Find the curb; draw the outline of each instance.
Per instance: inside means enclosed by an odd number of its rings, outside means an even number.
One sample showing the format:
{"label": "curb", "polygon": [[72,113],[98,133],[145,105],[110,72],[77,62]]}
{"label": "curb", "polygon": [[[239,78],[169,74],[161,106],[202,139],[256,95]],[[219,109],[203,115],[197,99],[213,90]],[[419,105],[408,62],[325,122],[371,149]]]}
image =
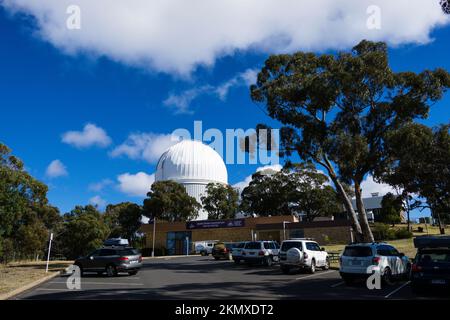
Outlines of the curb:
{"label": "curb", "polygon": [[183,258],[195,257],[199,257],[202,255],[188,255],[190,256],[182,255],[178,255],[176,256],[165,256],[147,257],[143,257],[143,260],[163,259]]}
{"label": "curb", "polygon": [[10,292],[5,294],[0,295],[0,300],[7,300],[12,298],[12,297],[16,296],[41,284],[56,277],[56,276],[60,275],[60,274],[59,270],[58,272],[54,272],[51,274],[43,278],[37,280],[29,284],[25,285]]}

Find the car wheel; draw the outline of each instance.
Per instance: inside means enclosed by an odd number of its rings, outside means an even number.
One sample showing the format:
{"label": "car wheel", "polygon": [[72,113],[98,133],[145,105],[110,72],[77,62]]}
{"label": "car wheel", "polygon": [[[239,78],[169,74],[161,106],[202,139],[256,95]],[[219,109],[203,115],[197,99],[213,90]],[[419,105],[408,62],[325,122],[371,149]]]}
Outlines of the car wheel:
{"label": "car wheel", "polygon": [[330,262],[328,257],[327,256],[325,264],[323,268],[323,270],[329,270],[330,266]]}
{"label": "car wheel", "polygon": [[289,274],[290,272],[290,268],[286,266],[281,266],[281,270],[283,274]]}
{"label": "car wheel", "polygon": [[240,260],[238,259],[236,259],[234,260],[235,264],[240,264]]}
{"label": "car wheel", "polygon": [[100,276],[104,273],[102,271],[98,271],[97,274],[98,275]]}
{"label": "car wheel", "polygon": [[393,283],[393,279],[391,269],[387,267],[386,269],[385,267],[383,274],[382,279],[384,283],[384,284],[388,285],[392,285]]}
{"label": "car wheel", "polygon": [[265,262],[264,264],[266,265],[264,266],[271,267],[273,263],[272,257],[268,256],[267,258],[266,256]]}
{"label": "car wheel", "polygon": [[106,272],[109,278],[110,277],[117,276],[117,270],[115,266],[113,265],[108,265],[106,268]]}
{"label": "car wheel", "polygon": [[201,254],[201,256],[205,256],[208,254],[204,251],[202,251]]}
{"label": "car wheel", "polygon": [[220,258],[221,257],[216,257],[218,256],[214,257],[215,260],[219,260]]}
{"label": "car wheel", "polygon": [[137,270],[133,271],[128,272],[129,275],[132,276],[136,275],[138,272]]}
{"label": "car wheel", "polygon": [[316,270],[316,263],[314,259],[313,259],[311,263],[311,265],[309,269],[309,272],[312,274],[314,274]]}

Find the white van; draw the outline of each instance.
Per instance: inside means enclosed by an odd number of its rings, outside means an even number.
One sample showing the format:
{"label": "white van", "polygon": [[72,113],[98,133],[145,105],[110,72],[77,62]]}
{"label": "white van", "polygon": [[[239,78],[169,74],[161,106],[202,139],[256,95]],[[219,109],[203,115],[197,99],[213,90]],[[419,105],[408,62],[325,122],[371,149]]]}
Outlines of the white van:
{"label": "white van", "polygon": [[194,246],[196,254],[200,254],[203,256],[207,256],[211,254],[212,254],[212,250],[215,244],[219,242],[219,240],[208,240],[204,241],[200,241],[194,242]]}

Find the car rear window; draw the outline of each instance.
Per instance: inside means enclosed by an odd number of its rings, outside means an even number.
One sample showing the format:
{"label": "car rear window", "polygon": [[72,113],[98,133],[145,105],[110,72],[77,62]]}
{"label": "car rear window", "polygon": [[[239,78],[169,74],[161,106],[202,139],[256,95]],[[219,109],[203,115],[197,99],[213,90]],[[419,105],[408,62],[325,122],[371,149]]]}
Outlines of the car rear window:
{"label": "car rear window", "polygon": [[244,248],[245,244],[246,243],[240,243],[234,248]]}
{"label": "car rear window", "polygon": [[356,257],[368,257],[373,255],[371,247],[359,246],[347,246],[344,251],[343,256]]}
{"label": "car rear window", "polygon": [[261,249],[261,243],[259,242],[250,242],[246,244],[245,249],[251,249],[255,250],[257,249]]}
{"label": "car rear window", "polygon": [[125,249],[121,251],[121,254],[125,256],[136,255],[140,254],[139,253],[136,249]]}
{"label": "car rear window", "polygon": [[283,242],[281,248],[282,251],[287,251],[292,248],[296,248],[302,251],[302,243],[300,242]]}
{"label": "car rear window", "polygon": [[419,262],[423,264],[430,263],[450,263],[450,251],[448,250],[429,250],[431,251],[426,251],[418,254],[417,258]]}

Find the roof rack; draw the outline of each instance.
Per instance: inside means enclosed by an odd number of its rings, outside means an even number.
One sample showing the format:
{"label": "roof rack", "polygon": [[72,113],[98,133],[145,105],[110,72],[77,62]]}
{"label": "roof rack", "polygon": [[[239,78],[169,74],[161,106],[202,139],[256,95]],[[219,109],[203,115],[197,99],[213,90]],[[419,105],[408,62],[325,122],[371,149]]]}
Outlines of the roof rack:
{"label": "roof rack", "polygon": [[309,240],[314,241],[314,238],[290,238],[288,239],[285,240]]}
{"label": "roof rack", "polygon": [[424,248],[450,248],[450,236],[419,236],[415,238],[414,239],[414,244],[415,248],[421,249]]}

